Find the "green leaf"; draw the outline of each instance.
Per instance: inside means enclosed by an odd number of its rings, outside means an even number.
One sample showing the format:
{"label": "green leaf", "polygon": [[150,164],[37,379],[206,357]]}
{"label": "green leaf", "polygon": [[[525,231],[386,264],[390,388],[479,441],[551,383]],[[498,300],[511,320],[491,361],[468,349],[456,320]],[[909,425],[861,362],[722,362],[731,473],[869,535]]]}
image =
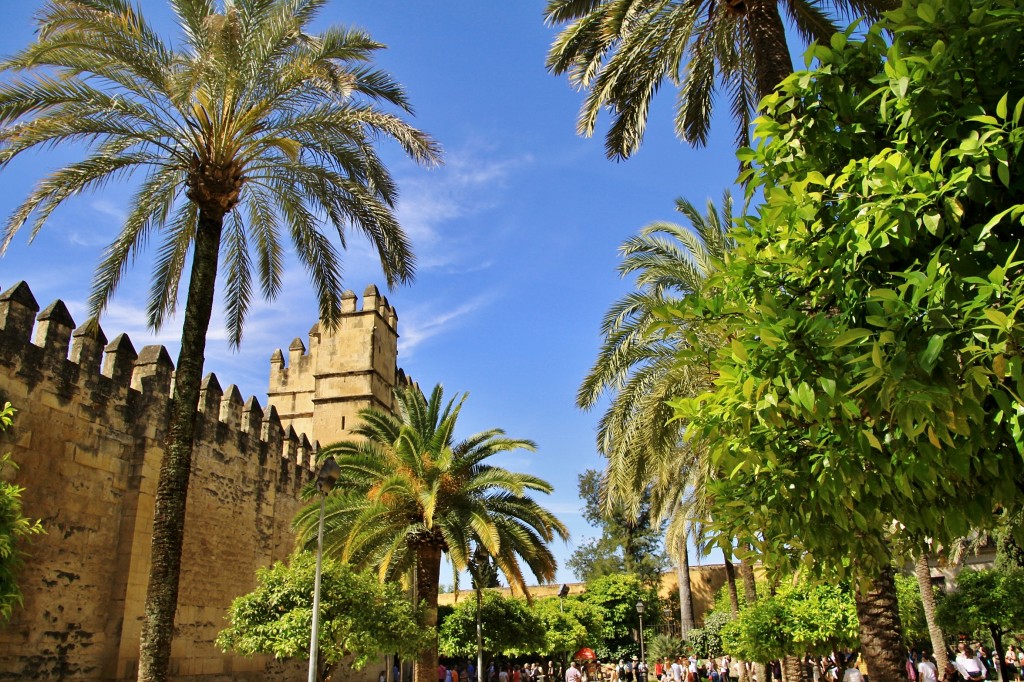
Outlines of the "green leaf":
{"label": "green leaf", "polygon": [[843,347],[860,340],[868,337],[872,334],[870,330],[862,328],[855,328],[847,331],[841,334],[832,341],[831,346],[835,348]]}
{"label": "green leaf", "polygon": [[933,369],[944,344],[947,334],[932,334],[926,347],[919,355],[919,365],[926,371],[930,373]]}
{"label": "green leaf", "polygon": [[996,115],[1000,118],[1004,120],[1007,118],[1008,112],[1008,93],[1004,93],[997,104],[996,109]]}

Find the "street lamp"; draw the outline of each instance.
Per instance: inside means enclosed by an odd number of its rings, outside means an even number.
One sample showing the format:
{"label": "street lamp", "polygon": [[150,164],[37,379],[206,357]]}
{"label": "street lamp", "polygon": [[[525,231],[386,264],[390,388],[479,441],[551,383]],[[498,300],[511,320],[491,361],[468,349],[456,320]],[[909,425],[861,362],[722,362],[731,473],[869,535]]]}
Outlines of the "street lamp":
{"label": "street lamp", "polygon": [[334,487],[340,477],[340,468],[333,458],[328,458],[322,464],[317,476],[316,487],[321,495],[317,542],[317,554],[316,558],[312,624],[310,647],[310,659],[308,675],[308,682],[318,682],[318,664],[319,604],[320,600],[324,522],[326,497]]}
{"label": "street lamp", "polygon": [[640,648],[640,657],[641,661],[645,661],[643,630],[643,622],[642,617],[644,612],[645,606],[642,601],[638,601],[635,607],[639,617]]}
{"label": "street lamp", "polygon": [[558,596],[560,599],[560,612],[564,613],[564,598],[570,593],[570,589],[568,584],[563,584],[558,592]]}

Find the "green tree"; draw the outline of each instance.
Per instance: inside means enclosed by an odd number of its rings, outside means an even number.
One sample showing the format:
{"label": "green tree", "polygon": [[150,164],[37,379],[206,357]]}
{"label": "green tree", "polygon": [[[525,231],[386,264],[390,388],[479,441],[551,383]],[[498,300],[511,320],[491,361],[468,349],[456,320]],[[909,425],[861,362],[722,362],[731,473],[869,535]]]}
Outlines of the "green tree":
{"label": "green tree", "polygon": [[594,649],[601,660],[616,660],[640,654],[638,637],[639,619],[636,609],[637,602],[644,602],[648,618],[644,625],[651,627],[656,625],[657,615],[660,611],[660,601],[657,595],[657,588],[646,588],[637,576],[628,574],[603,576],[587,584],[587,590],[580,598],[601,611],[603,623],[601,640]]}
{"label": "green tree", "polygon": [[497,591],[484,591],[479,610],[477,600],[462,600],[455,605],[451,613],[446,616],[439,626],[439,650],[443,656],[464,658],[477,655],[477,619],[482,624],[483,640],[483,650],[493,656],[514,657],[539,652],[544,648],[544,631],[543,624],[524,599],[504,596]]}
{"label": "green tree", "polygon": [[816,584],[804,579],[781,588],[774,594],[747,605],[735,619],[723,624],[720,633],[725,650],[746,660],[767,661],[790,656],[802,656],[806,654],[823,654],[853,646],[858,637],[858,617],[850,589],[830,584]]}
{"label": "green tree", "polygon": [[[360,412],[360,423],[353,431],[356,439],[333,444],[320,450],[320,458],[334,457],[341,470],[339,483],[326,501],[324,552],[360,567],[373,567],[381,580],[395,580],[410,575],[425,628],[436,628],[441,553],[446,553],[456,570],[466,570],[471,559],[474,543],[479,543],[494,560],[513,589],[527,592],[520,561],[525,564],[540,582],[553,580],[557,563],[547,545],[557,537],[567,539],[568,533],[563,524],[529,495],[529,491],[551,492],[552,486],[542,479],[489,464],[487,460],[497,454],[518,449],[534,450],[532,441],[507,438],[501,429],[490,429],[457,441],[453,432],[466,396],[445,402],[441,385],[436,386],[428,399],[416,384],[395,390],[396,413],[370,407]],[[416,663],[416,682],[432,681],[437,669],[437,639],[421,650]],[[313,504],[301,510],[294,521],[303,542],[315,542],[319,505]]]}
{"label": "green tree", "polygon": [[722,640],[722,628],[734,618],[730,613],[724,611],[712,611],[705,615],[703,626],[695,628],[687,632],[686,639],[694,654],[699,658],[709,658],[721,656],[726,653]]}
{"label": "green tree", "polygon": [[[608,111],[613,119],[604,145],[609,158],[628,158],[641,144],[651,99],[667,78],[678,90],[675,123],[677,136],[694,145],[706,144],[716,90],[722,87],[737,123],[737,140],[740,147],[748,144],[750,120],[759,100],[769,94],[793,69],[779,4],[785,8],[790,22],[804,41],[817,40],[827,42],[838,30],[833,18],[825,14],[818,3],[802,0],[784,3],[768,0],[549,0],[544,14],[549,24],[568,24],[557,37],[548,53],[547,68],[555,74],[568,74],[571,84],[587,93],[577,124],[578,134],[592,136],[602,109]],[[847,0],[831,3],[843,19],[865,14],[874,18],[897,3],[884,0]]]}
{"label": "green tree", "polygon": [[413,258],[407,238],[393,215],[397,187],[372,145],[380,138],[394,139],[411,158],[424,164],[438,161],[440,151],[432,140],[380,106],[411,110],[401,87],[369,62],[381,45],[362,32],[330,27],[315,35],[308,30],[326,0],[230,0],[171,0],[182,42],[178,48],[165,42],[129,0],[48,0],[37,13],[36,41],[0,63],[8,77],[0,86],[0,168],[27,151],[85,142],[85,157],[46,176],[12,214],[0,235],[0,255],[23,225],[31,219],[33,236],[65,200],[128,176],[141,176],[119,236],[108,247],[96,272],[89,301],[90,312],[97,317],[106,307],[128,266],[152,237],[160,238],[148,306],[148,325],[156,331],[177,311],[179,286],[186,263],[190,265],[169,435],[156,492],[152,553],[139,666],[140,680],[165,680],[170,656],[195,418],[218,270],[223,270],[225,316],[231,344],[238,345],[255,290],[270,300],[281,291],[285,263],[280,231],[286,231],[320,298],[320,317],[328,327],[340,319],[341,260],[331,231],[343,247],[349,228],[363,233],[373,245],[390,286],[413,277]]}
{"label": "green tree", "polygon": [[[325,682],[330,679],[337,665],[347,657],[352,657],[352,666],[358,670],[374,657],[384,653],[414,654],[431,634],[420,627],[412,605],[398,584],[381,584],[372,574],[356,572],[343,563],[325,557],[322,564],[318,671]],[[299,551],[287,563],[279,562],[257,571],[257,587],[250,593],[234,599],[228,611],[229,626],[217,636],[217,645],[225,651],[232,650],[244,655],[271,654],[278,658],[308,658],[312,623],[312,599],[315,569],[315,554]]]}
{"label": "green tree", "polygon": [[[17,582],[18,572],[24,551],[23,542],[32,535],[45,532],[40,522],[23,516],[21,496],[24,489],[12,483],[4,478],[0,478],[0,615],[5,621],[10,620],[14,607],[22,603],[22,594]],[[12,424],[15,411],[9,402],[5,402],[0,410],[0,432],[7,430]],[[4,454],[0,459],[0,474],[16,466],[9,454]]]}
{"label": "green tree", "polygon": [[593,469],[588,469],[578,475],[578,491],[585,504],[583,514],[588,523],[602,530],[601,537],[582,544],[574,550],[568,562],[578,579],[585,582],[601,576],[624,571],[639,576],[645,583],[658,584],[667,562],[661,547],[662,530],[650,512],[649,496],[642,495],[635,510],[620,503],[609,503],[606,498],[607,489],[601,473]]}
{"label": "green tree", "polygon": [[532,608],[542,625],[544,636],[544,645],[535,652],[559,660],[564,664],[573,653],[586,646],[591,647],[602,639],[604,621],[603,614],[596,606],[579,597],[572,596],[563,599],[555,598],[546,598],[535,601]]}
{"label": "green tree", "polygon": [[938,620],[946,631],[977,637],[987,634],[991,636],[1003,680],[1010,679],[1010,674],[1005,665],[1005,651],[1002,638],[1009,632],[1017,632],[1024,621],[1024,569],[962,571],[957,576],[955,591],[945,597],[938,606]]}

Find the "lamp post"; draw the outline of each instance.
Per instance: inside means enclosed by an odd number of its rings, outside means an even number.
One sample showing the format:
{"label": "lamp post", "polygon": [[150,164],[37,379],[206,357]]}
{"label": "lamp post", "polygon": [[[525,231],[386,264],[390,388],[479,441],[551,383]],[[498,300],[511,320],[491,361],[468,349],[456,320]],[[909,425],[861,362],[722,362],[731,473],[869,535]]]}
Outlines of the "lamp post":
{"label": "lamp post", "polygon": [[563,584],[558,592],[558,596],[560,600],[560,612],[564,613],[564,598],[570,593],[570,589],[568,584]]}
{"label": "lamp post", "polygon": [[645,661],[643,626],[643,621],[642,617],[644,612],[645,606],[642,601],[638,601],[635,607],[639,617],[639,630],[640,652],[640,660]]}
{"label": "lamp post", "polygon": [[317,542],[311,637],[310,642],[310,659],[308,675],[308,682],[318,682],[318,654],[319,610],[321,583],[323,539],[326,497],[334,487],[338,480],[340,473],[340,468],[333,458],[328,458],[323,462],[317,476],[316,486],[321,496]]}

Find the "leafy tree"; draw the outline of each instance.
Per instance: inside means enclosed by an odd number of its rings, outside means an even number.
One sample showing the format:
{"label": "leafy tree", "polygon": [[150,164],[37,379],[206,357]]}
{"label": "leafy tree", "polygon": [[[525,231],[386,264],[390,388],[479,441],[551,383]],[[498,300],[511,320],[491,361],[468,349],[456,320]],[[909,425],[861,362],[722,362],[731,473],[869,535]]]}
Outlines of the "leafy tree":
{"label": "leafy tree", "polygon": [[[5,621],[10,619],[14,608],[22,603],[22,594],[17,582],[17,577],[23,551],[22,544],[29,536],[45,532],[40,522],[26,517],[22,513],[21,495],[24,489],[10,482],[4,478],[0,478],[0,615]],[[11,427],[15,410],[9,402],[5,402],[0,410],[0,432]],[[0,474],[16,466],[9,454],[4,454],[0,459]]]}
{"label": "leafy tree", "polygon": [[719,611],[712,611],[705,615],[703,627],[691,629],[686,635],[686,640],[697,658],[709,658],[722,656],[725,652],[722,641],[722,630],[725,625],[733,620],[733,616],[729,612]]}
{"label": "leafy tree", "polygon": [[636,610],[636,603],[643,600],[648,617],[644,623],[649,627],[655,627],[660,610],[660,603],[656,588],[646,588],[637,576],[629,574],[621,574],[601,577],[587,584],[587,590],[580,598],[600,610],[603,616],[602,637],[595,650],[601,660],[617,660],[639,654],[638,632],[639,620]]}
{"label": "leafy tree", "polygon": [[308,30],[326,0],[230,0],[170,0],[180,29],[181,47],[169,45],[129,0],[48,0],[37,14],[36,41],[0,63],[8,76],[0,86],[0,168],[27,151],[84,142],[85,157],[47,175],[12,214],[0,233],[0,255],[29,219],[33,236],[65,200],[127,176],[142,175],[120,233],[107,249],[94,279],[88,307],[95,317],[105,309],[128,266],[152,238],[159,238],[147,322],[156,331],[176,312],[183,268],[190,266],[168,441],[156,489],[152,555],[139,666],[141,680],[166,679],[174,619],[195,420],[218,269],[223,271],[226,321],[231,345],[238,345],[255,290],[270,300],[281,292],[285,262],[280,233],[287,233],[319,296],[320,317],[329,328],[339,320],[342,285],[338,243],[344,246],[348,229],[356,229],[370,239],[389,284],[411,281],[414,267],[409,244],[393,213],[397,187],[373,147],[378,138],[394,139],[411,158],[424,164],[437,162],[440,150],[431,139],[379,105],[411,110],[402,87],[369,63],[380,45],[363,32],[329,28],[316,35]]}
{"label": "leafy tree", "polygon": [[[608,111],[613,119],[604,145],[609,158],[627,158],[640,147],[651,99],[667,78],[678,90],[675,125],[677,135],[691,144],[705,145],[709,131],[715,92],[719,85],[729,99],[732,113],[737,123],[737,141],[742,146],[748,144],[750,119],[760,99],[770,93],[793,70],[779,4],[786,10],[790,22],[804,41],[818,40],[826,43],[838,30],[833,18],[826,15],[819,4],[804,0],[782,3],[773,0],[610,0],[549,0],[544,14],[550,24],[567,24],[548,51],[547,68],[555,74],[569,74],[570,83],[587,93],[576,127],[579,134],[592,136],[602,109]],[[892,8],[896,3],[876,0],[850,0],[830,4],[842,18],[865,14],[876,19],[881,10]]]}
{"label": "leafy tree", "polygon": [[1024,7],[1000,0],[910,0],[857,41],[850,32],[812,50],[819,67],[788,78],[766,102],[755,148],[740,153],[753,166],[745,178],[764,201],[737,235],[738,249],[708,294],[678,312],[679,324],[717,322],[730,344],[715,357],[716,389],[697,400],[680,400],[675,405],[725,475],[715,485],[714,530],[725,544],[738,537],[752,541],[772,565],[800,564],[819,573],[848,572],[858,575],[857,603],[862,617],[862,644],[872,679],[884,682],[904,677],[890,567],[893,534],[904,548],[921,547],[928,537],[946,545],[972,528],[992,526],[995,509],[1020,510],[1024,470],[1022,345],[1024,286],[1018,249],[1024,202],[1024,178],[1015,173],[1024,142],[1021,26]]}
{"label": "leafy tree", "polygon": [[579,546],[568,564],[579,566],[582,570],[575,575],[582,581],[615,571],[623,571],[640,576],[643,581],[651,584],[658,583],[667,562],[661,547],[662,530],[651,514],[649,496],[642,494],[635,508],[608,499],[609,492],[602,474],[596,470],[588,469],[578,475],[578,491],[585,504],[583,511],[585,520],[602,530],[602,536],[588,546]]}
{"label": "leafy tree", "polygon": [[[479,615],[482,626],[484,651],[494,655],[513,657],[541,651],[545,645],[543,624],[524,599],[504,596],[497,591],[484,591]],[[441,654],[448,657],[465,657],[477,654],[477,599],[459,601],[439,626],[439,649]]]}
{"label": "leafy tree", "polygon": [[[507,438],[501,429],[487,430],[456,441],[454,431],[466,396],[445,402],[441,385],[436,386],[428,399],[416,384],[395,391],[396,413],[370,407],[360,412],[360,423],[353,432],[356,439],[329,445],[319,452],[321,458],[333,457],[340,467],[340,482],[326,499],[324,552],[360,567],[373,567],[382,581],[411,576],[424,627],[436,628],[439,578],[442,553],[446,553],[457,570],[467,569],[476,542],[493,558],[513,589],[527,592],[520,561],[524,562],[539,581],[553,580],[557,564],[548,546],[555,537],[568,538],[566,527],[527,493],[531,491],[551,492],[552,486],[541,479],[488,464],[489,457],[516,449],[534,450],[532,441]],[[320,506],[313,503],[299,512],[294,522],[303,542],[315,542]],[[416,664],[416,682],[433,679],[437,669],[437,639],[420,651]]]}
{"label": "leafy tree", "polygon": [[[420,627],[413,608],[400,586],[394,583],[383,585],[372,574],[355,572],[347,565],[325,557],[322,564],[319,639],[319,673],[325,682],[330,679],[336,666],[347,656],[353,657],[352,667],[359,669],[373,658],[384,653],[414,654],[431,634]],[[294,554],[288,565],[282,562],[257,570],[257,589],[234,600],[228,610],[229,626],[217,636],[217,645],[226,651],[233,650],[244,655],[271,654],[278,658],[308,658],[312,623],[312,600],[315,572],[315,555],[307,551]]]}
{"label": "leafy tree", "polygon": [[945,597],[938,607],[938,620],[946,631],[972,636],[991,635],[1003,680],[1010,679],[1010,674],[1005,665],[1004,634],[1018,631],[1024,620],[1024,569],[962,571],[957,576],[955,591]]}
{"label": "leafy tree", "polygon": [[535,652],[552,658],[556,657],[564,663],[576,651],[585,646],[592,646],[601,640],[603,633],[604,618],[600,609],[584,599],[574,596],[563,599],[548,598],[535,601],[532,608],[536,616],[541,622],[544,633],[544,645]]}
{"label": "leafy tree", "polygon": [[853,598],[849,589],[827,584],[814,584],[804,579],[780,589],[776,594],[764,597],[744,608],[738,617],[723,624],[720,633],[725,650],[746,660],[757,661],[768,661],[790,656],[801,656],[808,653],[821,654],[853,646],[858,637],[858,620]]}

